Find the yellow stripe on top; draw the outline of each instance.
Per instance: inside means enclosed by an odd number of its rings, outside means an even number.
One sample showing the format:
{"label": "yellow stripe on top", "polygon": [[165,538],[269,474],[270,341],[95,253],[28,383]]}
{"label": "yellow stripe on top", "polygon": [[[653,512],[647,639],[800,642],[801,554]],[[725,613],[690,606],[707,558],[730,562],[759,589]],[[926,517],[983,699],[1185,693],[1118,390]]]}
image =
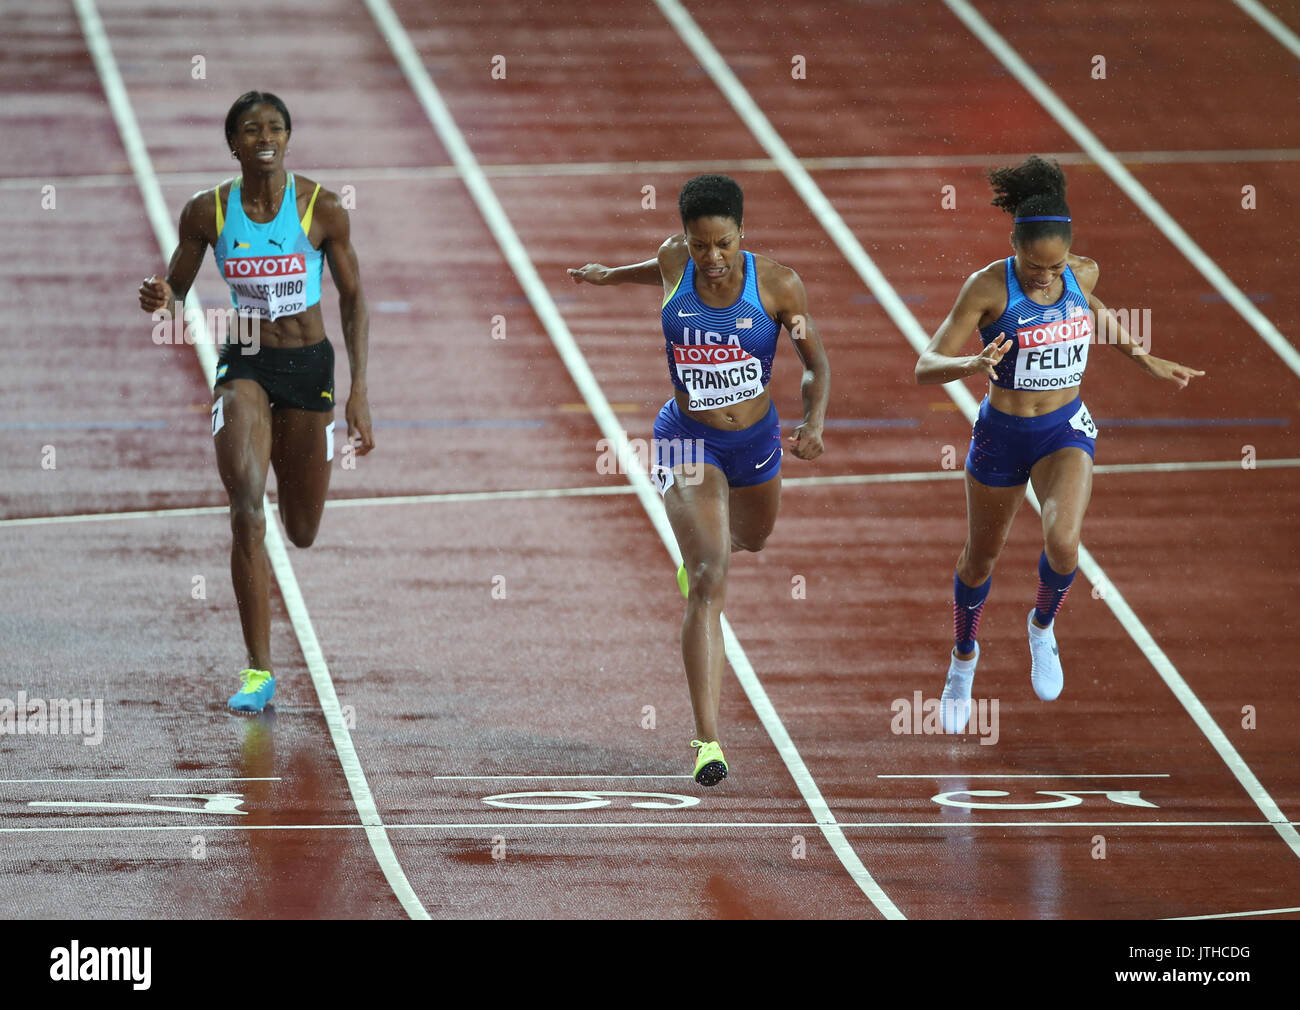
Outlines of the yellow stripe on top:
{"label": "yellow stripe on top", "polygon": [[301,220],[301,224],[304,234],[309,234],[313,216],[314,206],[316,199],[322,185],[318,182],[314,190],[307,209]]}
{"label": "yellow stripe on top", "polygon": [[681,282],[685,275],[685,269],[683,269],[683,273],[674,286],[671,292],[668,293],[661,305],[661,311],[668,303],[676,294]]}
{"label": "yellow stripe on top", "polygon": [[223,184],[229,184],[231,193],[237,187],[242,180],[242,177],[231,177],[216,186],[214,190],[216,201],[216,223],[217,235],[219,238],[224,228],[225,218],[223,208],[223,203],[220,190]]}

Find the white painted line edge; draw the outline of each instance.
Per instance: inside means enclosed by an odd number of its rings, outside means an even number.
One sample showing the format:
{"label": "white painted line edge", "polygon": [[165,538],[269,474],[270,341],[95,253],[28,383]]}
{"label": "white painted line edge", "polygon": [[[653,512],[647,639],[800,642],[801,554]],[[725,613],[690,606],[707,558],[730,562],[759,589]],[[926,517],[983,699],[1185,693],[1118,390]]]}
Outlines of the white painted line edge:
{"label": "white painted line edge", "polygon": [[959,778],[964,779],[987,778],[1040,778],[1053,779],[1076,778],[1092,779],[1105,778],[1170,778],[1168,773],[1080,774],[1024,773],[962,773],[927,774],[877,774],[877,779],[910,779],[914,778],[937,779]]}
{"label": "white painted line edge", "polygon": [[[635,495],[636,489],[627,484],[566,488],[505,490],[474,492],[435,492],[426,494],[326,499],[326,509],[402,505],[439,504]],[[205,515],[227,515],[228,506],[203,506],[96,513],[80,513],[5,519],[0,519],[0,528],[68,523],[141,519],[159,519]],[[1243,468],[1240,460],[1212,461],[1178,461],[1095,465],[1094,473],[1122,476],[1143,473],[1226,471],[1257,469],[1287,469],[1300,467],[1300,458],[1256,459],[1253,468]],[[835,475],[821,477],[793,477],[783,480],[783,489],[921,482],[963,479],[963,470],[927,471]]]}
{"label": "white painted line edge", "polygon": [[0,784],[53,784],[76,783],[80,784],[97,783],[136,783],[159,782],[198,783],[204,782],[283,781],[282,777],[193,777],[179,778],[149,777],[147,778],[43,778],[21,779],[0,779]]}
{"label": "white painted line edge", "polygon": [[1300,59],[1300,37],[1280,19],[1256,0],[1232,0],[1236,5],[1265,29],[1275,39],[1295,56]]}
{"label": "white painted line edge", "polygon": [[[723,159],[706,160],[642,160],[607,162],[492,163],[480,165],[487,177],[520,178],[559,176],[589,176],[658,173],[677,175],[716,172],[724,173],[777,171],[771,158]],[[1082,152],[1022,151],[980,154],[811,157],[798,159],[810,171],[900,171],[945,168],[981,168],[989,165],[1019,162],[1033,153],[1050,156],[1064,165],[1093,165],[1093,160]],[[1300,161],[1300,148],[1158,150],[1113,152],[1117,159],[1126,164],[1179,164],[1288,162]],[[317,168],[315,177],[327,185],[334,179],[349,182],[388,182],[460,180],[455,165],[396,166],[356,165]],[[0,190],[38,190],[46,183],[75,188],[117,187],[131,182],[131,175],[124,173],[0,177]],[[200,187],[210,184],[212,173],[188,172],[161,172],[156,175],[163,186]]]}
{"label": "white painted line edge", "polygon": [[[387,823],[385,830],[436,830],[472,833],[491,830],[576,829],[588,830],[707,829],[739,830],[748,829],[819,829],[825,826],[816,822],[677,821],[628,822],[624,821],[586,822],[537,821],[533,822],[481,822]],[[975,828],[1083,829],[1106,828],[1274,828],[1274,824],[1263,821],[1018,821],[940,822],[918,821],[896,822],[846,822],[836,822],[835,828],[857,830],[930,829],[963,831]],[[363,830],[371,826],[353,823],[325,824],[220,824],[203,822],[181,825],[92,825],[0,827],[0,834],[55,832],[134,832],[203,830],[216,831],[296,831]]]}
{"label": "white painted line edge", "polygon": [[1224,919],[1251,916],[1271,915],[1289,913],[1300,912],[1300,906],[1227,913],[1221,913],[1187,916],[1169,917],[1161,921],[1187,921]]}

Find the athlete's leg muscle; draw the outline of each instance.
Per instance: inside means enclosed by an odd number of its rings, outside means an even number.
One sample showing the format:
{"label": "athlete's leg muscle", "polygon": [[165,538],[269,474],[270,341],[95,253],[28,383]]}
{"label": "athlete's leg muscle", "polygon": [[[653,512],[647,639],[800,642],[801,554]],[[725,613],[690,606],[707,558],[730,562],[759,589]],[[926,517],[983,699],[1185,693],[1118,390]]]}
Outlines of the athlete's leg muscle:
{"label": "athlete's leg muscle", "polygon": [[966,472],[966,487],[968,522],[968,536],[958,560],[957,574],[965,584],[974,587],[982,584],[991,576],[998,558],[1007,540],[1013,521],[1025,495],[1025,484],[999,488],[983,484]]}
{"label": "athlete's leg muscle", "polygon": [[717,740],[717,714],[725,655],[720,619],[725,599],[726,578],[729,566],[730,540],[728,517],[728,485],[721,471],[712,465],[701,465],[701,482],[687,485],[679,477],[663,497],[667,513],[681,550],[689,582],[689,591],[681,635],[682,652],[699,739],[706,741]]}
{"label": "athlete's leg muscle", "polygon": [[1031,480],[1041,503],[1045,550],[1049,564],[1057,573],[1066,574],[1077,568],[1082,523],[1091,495],[1093,462],[1086,452],[1077,448],[1064,448],[1041,459],[1032,467]]}
{"label": "athlete's leg muscle", "polygon": [[762,550],[774,526],[779,509],[781,488],[781,478],[778,473],[774,478],[758,485],[729,489],[729,501],[731,550],[756,552]]}
{"label": "athlete's leg muscle", "polygon": [[271,410],[265,391],[255,381],[240,379],[217,387],[221,425],[214,437],[219,472],[229,498],[232,535],[231,574],[250,664],[254,669],[271,670],[269,639],[269,567],[264,545],[265,521],[263,498],[271,445]]}
{"label": "athlete's leg muscle", "polygon": [[300,548],[310,547],[317,534],[330,479],[331,467],[327,449],[327,427],[332,421],[332,413],[292,409],[276,410],[272,420],[272,461],[277,480],[278,506],[289,540]]}

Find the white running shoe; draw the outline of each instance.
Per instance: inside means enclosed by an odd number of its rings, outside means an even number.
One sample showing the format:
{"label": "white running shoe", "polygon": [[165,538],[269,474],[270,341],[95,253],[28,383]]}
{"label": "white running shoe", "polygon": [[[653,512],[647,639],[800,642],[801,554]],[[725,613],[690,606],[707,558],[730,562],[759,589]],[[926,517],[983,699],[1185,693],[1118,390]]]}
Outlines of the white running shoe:
{"label": "white running shoe", "polygon": [[971,709],[971,689],[977,663],[979,658],[979,647],[976,641],[974,655],[970,661],[961,661],[961,666],[969,666],[968,671],[963,673],[958,667],[959,662],[956,657],[955,650],[950,655],[950,665],[940,701],[941,724],[944,732],[950,734],[965,733],[969,722]]}
{"label": "white running shoe", "polygon": [[1034,623],[1035,610],[1031,609],[1027,620],[1031,658],[1031,682],[1034,692],[1041,701],[1054,701],[1060,694],[1063,688],[1063,672],[1052,625],[1045,629],[1038,628]]}

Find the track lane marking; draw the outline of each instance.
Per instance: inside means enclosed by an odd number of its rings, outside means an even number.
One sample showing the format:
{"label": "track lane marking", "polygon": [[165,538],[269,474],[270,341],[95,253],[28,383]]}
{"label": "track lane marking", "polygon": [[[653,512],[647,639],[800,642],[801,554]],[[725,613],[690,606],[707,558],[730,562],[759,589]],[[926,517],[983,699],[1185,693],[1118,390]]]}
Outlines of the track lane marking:
{"label": "track lane marking", "polygon": [[[673,174],[716,172],[773,172],[779,169],[770,157],[749,159],[480,164],[486,176],[498,178],[619,175],[658,172]],[[942,168],[983,168],[990,164],[1019,161],[1034,153],[1049,155],[1064,165],[1093,165],[1093,158],[1079,152],[1026,152],[988,154],[815,157],[798,159],[810,171],[882,171]],[[1167,164],[1300,162],[1300,148],[1275,149],[1165,150],[1113,152],[1118,161],[1131,164]],[[321,169],[317,174],[321,180],[337,179],[349,182],[390,182],[459,180],[455,165],[385,167],[372,165]],[[131,182],[131,175],[122,173],[0,178],[0,190],[31,191],[49,183],[72,188],[115,187]],[[212,173],[184,172],[156,173],[161,185],[206,186],[211,182]]]}
{"label": "track lane marking", "polygon": [[1300,59],[1300,37],[1280,19],[1256,0],[1232,0],[1238,7],[1258,23],[1281,44],[1295,56]]}
{"label": "track lane marking", "polygon": [[1239,912],[1207,914],[1201,915],[1170,917],[1161,921],[1189,921],[1200,920],[1223,919],[1249,916],[1282,914],[1287,913],[1300,912],[1300,906],[1279,908]]}
{"label": "track lane marking", "polygon": [[[726,63],[714,45],[677,0],[653,0],[756,139],[780,167],[784,175],[917,353],[927,346],[930,338],[839,214]],[[1300,836],[1139,619],[1087,548],[1079,543],[1079,569],[1093,586],[1105,588],[1102,598],[1253,801],[1296,856],[1300,858]],[[958,379],[941,386],[973,425],[978,408],[975,398]],[[1079,122],[1079,127],[1103,157],[1115,160]],[[1032,487],[1027,487],[1026,498],[1041,515],[1042,507]],[[1263,319],[1233,286],[1232,290],[1261,321]],[[1295,369],[1300,375],[1300,355],[1286,343],[1296,362]],[[958,5],[970,10],[963,0],[943,0],[951,7]],[[1033,74],[1017,54],[1011,53],[1028,74]],[[1010,48],[998,37],[1003,49]]]}
{"label": "track lane marking", "polygon": [[76,783],[136,783],[159,782],[179,782],[183,783],[198,782],[283,781],[282,777],[223,777],[149,778],[42,778],[20,779],[0,779],[0,784],[53,784]]}
{"label": "track lane marking", "polygon": [[519,780],[598,780],[621,779],[677,779],[694,780],[690,774],[571,774],[549,775],[525,774],[499,774],[497,775],[455,775],[429,776],[431,781]]}
{"label": "track lane marking", "polygon": [[[662,502],[647,476],[638,469],[626,435],[515,230],[404,29],[386,0],[366,0],[366,4],[449,155],[458,169],[483,218],[580,391],[603,435],[617,448],[621,472],[626,474],[676,567],[682,559]],[[820,828],[855,883],[885,918],[904,918],[899,910],[870,875],[837,826],[834,817],[753,670],[724,613],[721,622],[727,657],[760,721],[768,733]]]}
{"label": "track lane marking", "polygon": [[[823,827],[821,822],[671,821],[634,822],[618,821],[557,821],[511,822],[482,822],[387,823],[387,830],[435,830],[477,832],[494,829],[520,830],[545,829],[635,830],[658,829],[817,829]],[[837,822],[838,828],[858,830],[936,829],[965,831],[974,828],[1070,829],[1075,828],[1235,828],[1276,827],[1269,821],[933,821],[867,822]],[[366,825],[351,823],[279,825],[220,824],[197,822],[183,825],[96,825],[0,827],[0,834],[56,832],[114,832],[187,831],[199,828],[211,831],[328,831],[332,830],[351,831],[366,829]]]}
{"label": "track lane marking", "polygon": [[963,779],[990,778],[1036,778],[1057,779],[1076,778],[1089,779],[1112,778],[1171,778],[1169,774],[1163,773],[1085,774],[1017,773],[959,773],[927,774],[877,774],[877,779],[910,779],[914,778],[937,779],[959,778]]}
{"label": "track lane marking", "polygon": [[[379,866],[403,909],[411,918],[426,919],[430,917],[409,884],[388,838],[338,704],[334,687],[269,500],[264,497],[263,506],[272,517],[266,524],[265,546],[313,683],[357,812]],[[94,0],[74,0],[80,24],[138,185],[162,257],[166,262],[179,242],[141,132]],[[209,389],[212,385],[218,356],[203,331],[201,307],[197,295],[191,289],[184,304],[196,312],[196,350]]]}
{"label": "track lane marking", "polygon": [[[625,484],[619,485],[550,489],[530,489],[475,492],[455,492],[330,499],[325,502],[325,508],[337,508],[424,504],[435,504],[634,495],[637,489]],[[96,513],[80,513],[7,519],[0,519],[0,527],[138,519],[159,519],[191,516],[228,514],[228,506],[203,506]],[[796,477],[783,480],[783,488],[816,487],[956,480],[965,477],[962,470],[835,475],[822,477]],[[1233,471],[1242,469],[1240,460],[1228,460],[1095,465],[1093,473],[1118,475],[1161,472]],[[1256,459],[1254,469],[1288,469],[1300,467],[1300,458]]]}

